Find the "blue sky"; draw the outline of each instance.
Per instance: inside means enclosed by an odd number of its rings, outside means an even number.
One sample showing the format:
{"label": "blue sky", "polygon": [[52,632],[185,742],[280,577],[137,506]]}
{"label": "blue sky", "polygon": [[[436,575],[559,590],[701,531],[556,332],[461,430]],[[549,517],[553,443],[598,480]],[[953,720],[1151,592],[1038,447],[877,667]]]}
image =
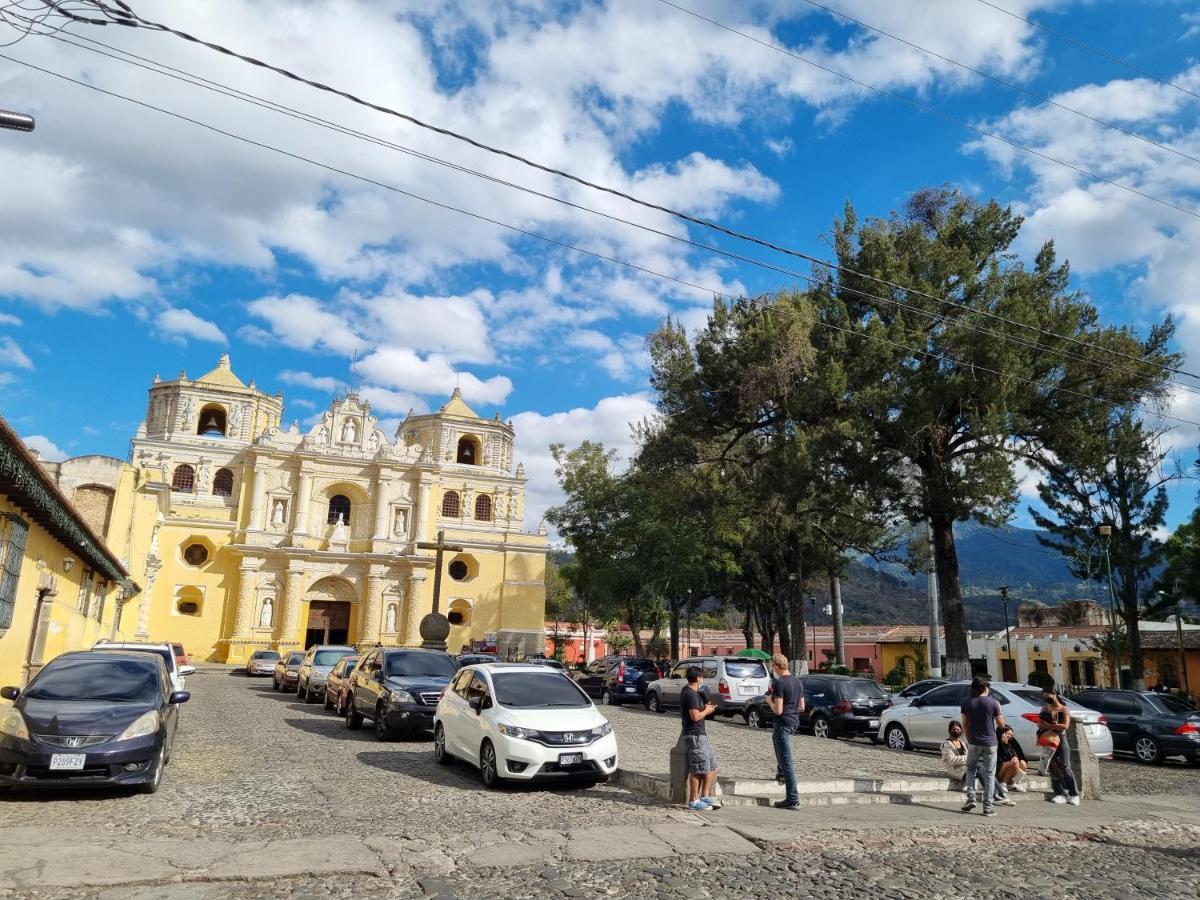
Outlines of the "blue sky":
{"label": "blue sky", "polygon": [[[547,443],[595,438],[627,450],[629,423],[652,412],[642,337],[668,314],[698,326],[710,301],[704,293],[584,257],[204,130],[0,59],[0,104],[37,115],[34,134],[0,133],[0,171],[23,174],[0,182],[0,411],[46,455],[125,454],[153,375],[202,374],[227,346],[240,376],[286,394],[288,419],[309,420],[353,380],[387,421],[437,406],[457,383],[480,413],[513,417],[530,480],[530,517],[556,498]],[[1180,345],[1200,367],[1200,220],[977,136],[652,0],[475,3],[221,0],[186,5],[140,0],[140,13],[597,181],[820,255],[829,254],[823,236],[848,199],[864,214],[885,214],[921,187],[945,183],[1008,202],[1029,217],[1018,249],[1027,256],[1050,236],[1108,320],[1145,326],[1171,311],[1180,320]],[[782,287],[781,278],[187,85],[35,35],[4,51],[11,56],[385,183],[716,290],[757,292]],[[680,4],[828,66],[1187,208],[1200,208],[1200,164],[1102,128],[795,0],[773,3],[684,0]],[[829,0],[824,4],[946,56],[1200,158],[1199,101],[971,0]],[[681,223],[504,161],[163,35],[75,25],[68,30],[412,148],[682,236]],[[1200,94],[1200,15],[1183,2],[997,0],[1000,4]],[[1200,434],[1181,426],[1166,438],[1190,465]],[[1172,523],[1191,513],[1194,484],[1176,488]],[[1183,394],[1173,408],[1180,417],[1200,419],[1200,396]]]}

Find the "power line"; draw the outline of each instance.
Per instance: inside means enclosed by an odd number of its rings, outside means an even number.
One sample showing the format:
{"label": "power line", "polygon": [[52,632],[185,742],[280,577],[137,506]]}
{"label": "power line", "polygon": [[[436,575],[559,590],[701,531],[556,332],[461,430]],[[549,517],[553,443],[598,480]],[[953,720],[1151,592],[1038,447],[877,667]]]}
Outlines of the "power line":
{"label": "power line", "polygon": [[1127,61],[1088,44],[1070,35],[1041,24],[1003,7],[989,0],[976,0],[981,4],[1077,46],[1085,50],[1164,86],[1172,88],[1196,99],[1200,99],[1200,95],[1179,85],[1133,65]]}
{"label": "power line", "polygon": [[[220,135],[365,183],[378,187],[444,210],[456,213],[581,254],[679,284],[729,300],[737,299],[721,291],[707,288],[643,266],[583,248],[471,211],[420,195],[394,185],[293,152],[265,142],[253,139],[174,111],[112,91],[29,62],[0,53],[0,58],[70,83],[188,123]],[[1126,405],[1059,385],[1046,385],[1035,379],[969,363],[963,363],[948,355],[910,347],[895,341],[830,323],[819,319],[814,320],[818,326],[868,340],[890,345],[912,354],[949,363],[959,367],[1015,380],[1052,393],[1064,393],[1094,402],[1117,407]],[[1156,413],[1162,417],[1200,428],[1200,423],[1165,413]]]}
{"label": "power line", "polygon": [[[801,278],[815,287],[822,287],[825,283],[811,275],[775,265],[597,210],[433,156],[284,105],[177,68],[86,37],[76,36],[90,44],[107,48],[111,53],[78,43],[59,35],[51,35],[57,41],[130,65],[311,124],[409,155],[413,157],[516,190],[699,249],[794,278]],[[968,321],[959,321],[965,326],[979,333],[1035,350],[1059,355],[1066,359],[1098,366],[1101,371],[1116,371],[1137,377],[1140,373],[1076,354],[1062,348],[1050,347],[1008,333],[992,331]],[[925,317],[936,324],[947,321],[950,317],[928,311],[891,297],[883,297],[846,286],[839,286],[838,290],[856,295],[866,300],[889,304]],[[1200,395],[1200,388],[1167,379],[1167,383],[1184,391]],[[973,312],[957,306],[960,311]]]}
{"label": "power line", "polygon": [[[333,94],[372,110],[396,117],[419,127],[547,173],[740,240],[913,294],[923,296],[951,307],[960,306],[954,300],[929,294],[911,287],[884,280],[722,225],[681,211],[645,200],[615,188],[593,182],[563,170],[537,162],[514,152],[488,144],[454,130],[427,123],[407,113],[365,100],[341,89],[309,79],[283,68],[243,54],[162,24],[148,21],[135,14],[123,0],[116,0],[122,9],[114,9],[102,0],[78,0],[89,4],[110,16],[111,20],[87,18],[63,11],[64,15],[89,24],[117,24],[165,32],[327,93]],[[1094,346],[1071,336],[1061,335],[984,310],[971,311],[977,315],[1081,346],[1090,351],[1099,351],[1153,368],[1194,378],[1200,378],[1197,374],[1137,357],[1111,348]],[[665,0],[659,0],[665,4],[785,54],[803,58]],[[920,105],[901,96],[866,85],[876,91],[923,109]],[[971,126],[936,110],[928,111],[977,131]],[[42,0],[58,9],[62,10],[60,0]],[[1178,207],[1174,208],[1200,218],[1200,214]],[[1089,175],[1085,170],[1061,163]],[[851,78],[831,70],[826,70],[842,77]],[[1167,205],[1172,204],[1144,195]]]}
{"label": "power line", "polygon": [[1200,158],[1146,136],[1069,106],[1059,101],[1018,84],[969,65],[917,44],[886,30],[869,24],[814,0],[803,0],[808,4],[868,30],[875,32],[907,46],[1032,98],[1159,149],[1196,163],[1200,163]]}

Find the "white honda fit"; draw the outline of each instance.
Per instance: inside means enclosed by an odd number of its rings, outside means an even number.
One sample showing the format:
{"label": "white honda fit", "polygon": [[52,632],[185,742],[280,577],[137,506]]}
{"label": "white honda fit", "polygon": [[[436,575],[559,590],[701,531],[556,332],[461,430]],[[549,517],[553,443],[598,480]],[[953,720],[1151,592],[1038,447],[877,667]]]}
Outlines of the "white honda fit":
{"label": "white honda fit", "polygon": [[456,674],[435,712],[434,755],[439,764],[450,764],[455,756],[478,767],[485,786],[495,787],[505,780],[563,780],[591,783],[605,782],[618,766],[618,748],[612,725],[600,714],[588,696],[560,671],[541,666],[515,663],[493,663],[465,667]]}

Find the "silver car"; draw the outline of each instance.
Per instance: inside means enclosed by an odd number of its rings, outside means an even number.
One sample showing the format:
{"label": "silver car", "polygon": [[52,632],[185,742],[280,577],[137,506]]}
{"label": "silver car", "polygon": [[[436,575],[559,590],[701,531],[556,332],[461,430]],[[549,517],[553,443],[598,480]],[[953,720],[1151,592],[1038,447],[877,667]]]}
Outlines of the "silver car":
{"label": "silver car", "polygon": [[717,713],[726,716],[740,715],[750,700],[765,693],[771,682],[766,663],[759,659],[739,657],[704,656],[685,659],[679,662],[666,677],[652,682],[647,686],[644,701],[646,708],[653,712],[660,712],[668,708],[678,707],[683,689],[686,685],[686,670],[691,666],[699,666],[704,682],[700,691],[717,706]]}
{"label": "silver car", "polygon": [[[878,737],[892,749],[903,750],[915,748],[936,749],[946,737],[949,723],[960,718],[960,707],[967,694],[969,681],[956,681],[940,686],[915,698],[906,706],[888,708],[881,717]],[[1028,760],[1035,761],[1043,755],[1036,741],[1038,714],[1042,707],[1041,689],[1032,685],[1001,682],[992,682],[989,693],[1000,704],[1005,720],[1013,729],[1013,736]],[[1112,736],[1102,715],[1068,700],[1067,705],[1073,720],[1084,723],[1090,747],[1097,757],[1110,758],[1113,751]]]}
{"label": "silver car", "polygon": [[261,650],[253,652],[247,662],[245,669],[247,676],[268,676],[273,674],[275,666],[281,657],[278,652],[270,650]]}
{"label": "silver car", "polygon": [[297,675],[297,695],[303,698],[304,702],[311,703],[323,699],[327,678],[334,665],[344,657],[358,654],[355,648],[343,645],[317,645],[309,648],[300,665]]}

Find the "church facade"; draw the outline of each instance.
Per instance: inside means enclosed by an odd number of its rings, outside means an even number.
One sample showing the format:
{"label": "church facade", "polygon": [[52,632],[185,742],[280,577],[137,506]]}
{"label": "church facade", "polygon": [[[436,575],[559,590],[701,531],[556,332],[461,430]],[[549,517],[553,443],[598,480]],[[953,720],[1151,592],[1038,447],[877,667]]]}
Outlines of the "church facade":
{"label": "church facade", "polygon": [[446,405],[427,415],[409,414],[391,439],[380,429],[368,403],[352,393],[335,399],[312,428],[282,427],[283,399],[240,381],[226,355],[202,378],[153,381],[145,418],[133,440],[130,463],[89,456],[55,465],[60,488],[106,532],[109,523],[123,522],[122,534],[105,534],[113,551],[127,559],[143,591],[113,626],[113,635],[182,643],[195,658],[239,663],[256,649],[298,650],[316,643],[418,645],[420,618],[433,610],[434,552],[417,545],[436,541],[440,532],[457,550],[444,553],[439,610],[452,622],[447,648],[455,653],[464,645],[493,644],[502,655],[542,653],[546,530],[523,531],[525,476],[513,457],[512,423],[477,416],[456,389]]}

